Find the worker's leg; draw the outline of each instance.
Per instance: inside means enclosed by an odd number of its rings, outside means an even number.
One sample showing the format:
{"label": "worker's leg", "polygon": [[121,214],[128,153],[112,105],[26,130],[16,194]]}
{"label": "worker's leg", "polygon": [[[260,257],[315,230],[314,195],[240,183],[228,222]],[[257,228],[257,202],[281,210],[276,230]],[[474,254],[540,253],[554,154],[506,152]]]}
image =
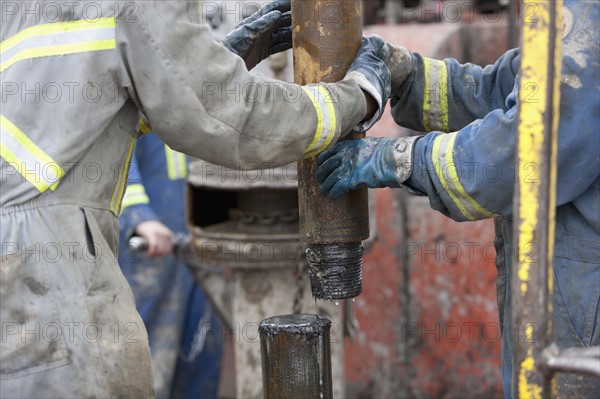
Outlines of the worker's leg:
{"label": "worker's leg", "polygon": [[220,370],[224,336],[222,326],[214,312],[210,309],[210,305],[201,291],[196,285],[190,302],[187,314],[188,315],[175,375],[172,394],[172,398],[216,398],[220,375]]}
{"label": "worker's leg", "polygon": [[502,368],[503,390],[506,399],[511,398],[512,374],[513,369],[512,364],[513,336],[514,328],[512,320],[511,291],[511,271],[512,247],[511,243],[512,231],[512,224],[499,220],[495,220],[495,228],[496,234],[494,243],[496,251],[497,281],[497,300],[499,312],[499,318],[502,337]]}
{"label": "worker's leg", "polygon": [[98,220],[117,220],[106,211],[90,210],[83,211],[77,206],[55,206],[50,209],[32,207],[1,217],[14,219],[8,225],[20,226],[19,231],[2,231],[2,244],[25,243],[18,251],[3,252],[0,274],[0,317],[2,324],[2,338],[0,342],[0,397],[20,398],[43,397],[149,397],[153,395],[151,369],[146,331],[135,309],[132,294],[117,265],[112,246],[108,244],[103,232],[117,229],[109,223],[100,228]]}
{"label": "worker's leg", "polygon": [[[557,231],[557,238],[556,253],[554,265],[555,280],[554,289],[554,322],[553,327],[554,341],[561,348],[580,348],[600,345],[600,255],[598,249],[598,243],[580,239]],[[556,376],[558,398],[598,398],[600,390],[600,378],[596,377],[560,373]],[[590,248],[595,246],[595,250]]]}
{"label": "worker's leg", "polygon": [[168,398],[170,393],[181,342],[181,338],[186,318],[186,309],[194,284],[185,266],[172,255],[155,259],[149,259],[142,255],[122,257],[121,267],[125,276],[131,285],[135,298],[136,304],[148,332],[154,375],[154,386],[157,398]]}

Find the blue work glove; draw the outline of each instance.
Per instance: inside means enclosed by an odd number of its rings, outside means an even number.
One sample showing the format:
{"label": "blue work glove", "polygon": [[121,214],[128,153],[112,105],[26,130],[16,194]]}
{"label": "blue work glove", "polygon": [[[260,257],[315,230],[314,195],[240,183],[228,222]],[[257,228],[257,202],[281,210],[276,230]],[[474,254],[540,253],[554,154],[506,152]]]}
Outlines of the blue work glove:
{"label": "blue work glove", "polygon": [[381,52],[383,60],[390,71],[391,77],[391,97],[398,97],[402,94],[401,90],[401,86],[412,72],[413,70],[413,54],[405,47],[388,43],[385,43]]}
{"label": "blue work glove", "polygon": [[225,38],[222,43],[227,48],[232,52],[244,59],[248,70],[253,68],[264,59],[273,54],[290,49],[292,45],[291,18],[291,9],[290,0],[278,0],[264,6],[258,11],[238,24]]}
{"label": "blue work glove", "polygon": [[330,198],[335,199],[341,197],[349,191],[364,186],[371,188],[391,187],[396,188],[402,187],[404,182],[411,176],[413,165],[413,155],[415,142],[420,137],[407,137],[403,138],[367,138],[355,140],[347,140],[339,142],[334,146],[320,154],[317,158],[319,166],[316,173],[316,177],[321,186],[320,191]]}
{"label": "blue work glove", "polygon": [[363,132],[367,130],[380,119],[384,111],[385,105],[390,95],[391,79],[390,72],[383,60],[384,55],[383,50],[385,43],[383,39],[376,35],[363,36],[361,46],[344,79],[352,79],[356,81],[361,89],[371,95],[378,105],[378,109],[373,117],[354,128],[355,131]]}

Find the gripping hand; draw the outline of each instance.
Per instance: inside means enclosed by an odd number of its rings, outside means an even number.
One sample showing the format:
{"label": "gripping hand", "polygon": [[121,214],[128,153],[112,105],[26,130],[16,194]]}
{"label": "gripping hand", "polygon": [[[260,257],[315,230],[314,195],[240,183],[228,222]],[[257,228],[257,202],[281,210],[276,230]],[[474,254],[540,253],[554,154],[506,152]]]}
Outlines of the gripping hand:
{"label": "gripping hand", "polygon": [[273,54],[290,49],[292,45],[291,20],[291,9],[290,0],[278,0],[264,6],[254,14],[245,19],[232,30],[221,43],[232,52],[244,59],[248,70],[253,68],[264,59]]}
{"label": "gripping hand", "polygon": [[319,155],[317,159],[319,166],[316,173],[316,177],[321,186],[320,192],[331,198],[335,199],[341,197],[349,191],[364,186],[371,188],[391,187],[398,188],[409,178],[412,172],[413,148],[418,137],[395,138],[367,138],[355,140],[347,140],[339,142],[333,147]]}
{"label": "gripping hand", "polygon": [[360,88],[371,96],[377,104],[377,109],[374,116],[355,128],[355,130],[362,132],[367,130],[381,118],[387,101],[390,94],[390,72],[384,63],[382,50],[385,43],[381,37],[373,35],[363,37],[361,46],[345,78],[355,80]]}

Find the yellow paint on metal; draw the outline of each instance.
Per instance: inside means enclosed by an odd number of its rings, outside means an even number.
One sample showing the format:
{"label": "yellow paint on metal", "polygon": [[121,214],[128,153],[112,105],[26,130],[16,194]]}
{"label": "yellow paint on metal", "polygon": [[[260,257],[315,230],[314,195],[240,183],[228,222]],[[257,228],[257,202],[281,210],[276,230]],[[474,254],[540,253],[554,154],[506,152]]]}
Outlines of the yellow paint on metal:
{"label": "yellow paint on metal", "polygon": [[[523,7],[536,10],[532,20],[524,20],[522,35],[523,39],[519,98],[520,108],[518,148],[519,165],[534,164],[541,170],[545,140],[550,140],[551,150],[549,162],[550,172],[548,211],[548,229],[547,246],[548,276],[547,285],[550,294],[549,309],[552,315],[553,270],[552,266],[555,222],[558,131],[560,96],[560,83],[562,56],[561,48],[562,44],[560,32],[562,23],[562,0],[553,2],[524,0]],[[530,278],[530,268],[534,261],[531,257],[531,252],[539,254],[540,240],[547,238],[534,236],[538,226],[539,197],[543,194],[541,176],[531,180],[524,180],[521,175],[519,182],[519,205],[518,248],[519,254],[517,275],[520,281],[520,292],[522,297],[527,294]],[[518,398],[542,398],[543,388],[532,379],[538,372],[534,361],[533,344],[528,346],[526,358],[520,363],[518,386]],[[552,112],[552,125],[549,130],[545,132],[544,119],[547,112]],[[533,326],[528,326],[525,333],[530,343],[534,332]],[[554,73],[549,83],[549,61],[554,63]],[[547,109],[548,95],[552,95],[551,109]],[[527,88],[536,88],[533,97]],[[550,388],[556,393],[556,385],[553,381]],[[554,43],[554,53],[550,55],[551,47],[549,43]],[[551,27],[553,14],[556,23]],[[551,331],[551,323],[547,329]]]}
{"label": "yellow paint on metal", "polygon": [[526,357],[520,364],[519,383],[519,397],[522,399],[542,399],[542,387],[537,384],[529,382],[528,375],[530,373],[536,371],[535,361],[534,361],[532,353],[532,349],[530,348]]}
{"label": "yellow paint on metal", "polygon": [[[549,26],[551,19],[549,2],[544,2],[525,0],[524,7],[530,5],[538,10],[535,16],[536,21],[525,21],[523,25],[523,37],[519,99],[521,106],[520,110],[518,146],[519,150],[518,157],[520,165],[533,164],[541,167],[544,139],[544,115],[546,111],[547,81],[548,68],[544,60],[548,59]],[[531,250],[535,248],[535,240],[534,233],[538,224],[538,194],[541,188],[541,178],[526,180],[520,175],[519,182],[519,219],[520,217],[518,244],[519,264],[517,275],[521,282],[520,289],[522,296],[527,292],[529,279],[529,272],[532,260],[529,255]],[[528,89],[537,88],[536,93],[532,96]]]}
{"label": "yellow paint on metal", "polygon": [[533,335],[535,330],[533,325],[532,324],[528,324],[526,328],[526,338],[527,340],[531,340],[533,339]]}

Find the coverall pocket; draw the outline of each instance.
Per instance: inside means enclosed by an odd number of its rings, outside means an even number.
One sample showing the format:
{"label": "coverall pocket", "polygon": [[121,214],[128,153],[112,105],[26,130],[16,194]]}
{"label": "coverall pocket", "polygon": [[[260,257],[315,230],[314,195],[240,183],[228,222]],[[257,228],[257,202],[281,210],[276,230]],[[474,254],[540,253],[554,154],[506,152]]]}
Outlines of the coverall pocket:
{"label": "coverall pocket", "polygon": [[557,239],[556,255],[554,264],[555,282],[554,300],[555,310],[554,335],[559,346],[590,346],[598,344],[597,339],[600,320],[600,267],[598,249],[599,243],[563,235]]}
{"label": "coverall pocket", "polygon": [[105,293],[116,289],[123,290],[129,294],[132,301],[134,301],[132,292],[118,265],[116,257],[106,239],[91,210],[82,207],[86,221],[86,226],[87,246],[90,251],[90,257],[94,259],[95,265],[94,273],[86,293],[86,296],[94,295],[98,293]]}
{"label": "coverall pocket", "polygon": [[0,352],[0,379],[15,378],[68,364],[70,360],[65,340],[69,337],[64,332],[55,297],[55,291],[50,274],[49,265],[38,254],[34,247],[3,257],[0,268],[0,311],[1,329]]}

